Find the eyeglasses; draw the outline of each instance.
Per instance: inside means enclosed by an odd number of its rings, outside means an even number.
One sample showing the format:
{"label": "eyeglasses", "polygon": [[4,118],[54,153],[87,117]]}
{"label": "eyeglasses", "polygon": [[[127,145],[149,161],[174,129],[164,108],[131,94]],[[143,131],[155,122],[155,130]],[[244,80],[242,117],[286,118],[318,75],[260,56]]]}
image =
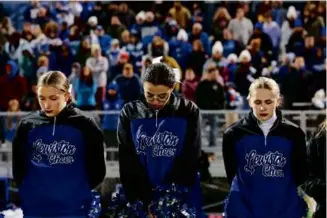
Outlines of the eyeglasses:
{"label": "eyeglasses", "polygon": [[147,101],[154,101],[155,99],[160,102],[166,102],[170,95],[170,91],[172,90],[169,90],[165,93],[157,94],[153,94],[149,92],[145,92],[145,97]]}

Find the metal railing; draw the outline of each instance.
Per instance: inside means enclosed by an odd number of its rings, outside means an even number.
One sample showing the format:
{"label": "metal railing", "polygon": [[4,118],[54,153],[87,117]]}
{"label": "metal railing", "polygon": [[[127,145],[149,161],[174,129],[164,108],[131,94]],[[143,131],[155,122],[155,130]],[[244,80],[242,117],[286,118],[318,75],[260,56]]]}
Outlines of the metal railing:
{"label": "metal railing", "polygon": [[[222,149],[221,144],[223,131],[230,125],[248,114],[249,110],[220,110],[218,111],[201,111],[202,121],[202,148],[205,152],[209,152],[215,154],[215,160],[211,162],[210,169],[211,174],[216,177],[225,177],[225,173],[222,155]],[[321,111],[282,111],[284,117],[290,120],[301,127],[302,130],[310,137],[311,133],[315,130],[317,126],[326,116],[326,110]],[[0,148],[0,177],[12,178],[11,165],[11,144],[7,142],[4,146],[0,147]],[[112,178],[119,177],[119,169],[117,160],[111,160],[106,162],[107,168],[107,172],[106,176]],[[209,142],[209,136],[212,132],[210,126],[206,123],[211,117],[215,117],[217,128],[215,146],[210,147],[208,144]],[[94,111],[86,113],[92,114],[100,121],[103,115],[115,114],[119,115],[119,111]],[[0,114],[0,118],[4,118],[12,116],[22,116],[30,112],[24,112],[12,113],[2,112]],[[106,156],[118,152],[118,148],[110,147],[106,149]],[[3,161],[1,157],[6,154],[9,159]]]}

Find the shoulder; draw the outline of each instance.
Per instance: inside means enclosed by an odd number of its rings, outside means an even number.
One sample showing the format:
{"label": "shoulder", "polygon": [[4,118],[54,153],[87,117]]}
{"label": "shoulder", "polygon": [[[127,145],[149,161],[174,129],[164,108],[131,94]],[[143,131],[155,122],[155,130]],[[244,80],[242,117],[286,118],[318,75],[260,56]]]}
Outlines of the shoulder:
{"label": "shoulder", "polygon": [[297,137],[301,136],[305,137],[305,133],[304,132],[299,126],[292,122],[287,119],[283,118],[281,122],[281,126],[283,130],[283,132],[288,133],[286,134],[291,134],[292,136]]}
{"label": "shoulder", "polygon": [[227,128],[224,132],[223,135],[225,136],[229,136],[233,135],[240,129],[246,125],[246,120],[247,119],[243,118],[239,120],[228,127]]}
{"label": "shoulder", "polygon": [[199,114],[200,112],[199,108],[198,107],[194,102],[187,99],[183,97],[179,96],[175,96],[175,100],[174,105],[175,106],[180,110],[186,113],[187,114]]}
{"label": "shoulder", "polygon": [[135,100],[130,102],[129,102],[124,105],[120,113],[121,116],[126,117],[131,117],[131,116],[139,111],[139,107],[140,108],[142,103],[141,100]]}
{"label": "shoulder", "polygon": [[96,120],[94,115],[90,112],[86,112],[81,110],[77,108],[72,108],[70,111],[68,116],[71,118],[75,118],[80,122],[82,123],[83,122],[90,124],[92,124],[96,123]]}

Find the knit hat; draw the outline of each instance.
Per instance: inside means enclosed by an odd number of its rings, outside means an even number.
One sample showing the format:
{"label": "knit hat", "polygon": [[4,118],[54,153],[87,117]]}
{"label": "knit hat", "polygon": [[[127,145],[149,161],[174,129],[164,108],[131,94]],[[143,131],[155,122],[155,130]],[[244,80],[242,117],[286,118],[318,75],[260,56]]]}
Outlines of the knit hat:
{"label": "knit hat", "polygon": [[221,42],[220,41],[216,41],[212,48],[212,54],[219,52],[219,53],[223,53],[223,46]]}
{"label": "knit hat", "polygon": [[240,63],[244,58],[248,59],[249,63],[251,60],[251,55],[249,51],[248,50],[244,50],[240,53],[239,58]]}
{"label": "knit hat", "polygon": [[180,29],[177,35],[177,40],[183,41],[187,42],[188,40],[188,36],[187,32],[183,29]]}

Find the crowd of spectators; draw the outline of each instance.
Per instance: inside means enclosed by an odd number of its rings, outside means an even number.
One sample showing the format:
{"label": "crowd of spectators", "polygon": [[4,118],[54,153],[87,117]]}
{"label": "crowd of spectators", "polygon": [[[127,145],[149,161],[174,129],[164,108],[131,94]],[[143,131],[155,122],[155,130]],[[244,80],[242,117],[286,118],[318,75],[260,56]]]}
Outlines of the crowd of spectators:
{"label": "crowd of spectators", "polygon": [[[84,110],[120,110],[125,103],[139,98],[142,93],[141,75],[154,58],[163,56],[163,61],[180,72],[181,84],[175,88],[175,94],[184,96],[197,103],[200,109],[208,110],[231,109],[248,109],[247,98],[250,82],[260,76],[273,77],[281,87],[284,109],[298,109],[293,103],[306,103],[301,109],[326,109],[326,2],[291,2],[273,1],[251,2],[246,1],[232,2],[194,2],[190,1],[180,2],[120,2],[62,1],[50,2],[31,1],[19,4],[15,13],[22,12],[23,21],[17,21],[9,10],[10,2],[0,3],[0,111],[28,111],[38,109],[35,85],[39,76],[50,70],[59,70],[66,74],[72,86],[72,94],[78,107]],[[13,117],[3,121],[9,141],[11,139],[18,120]],[[117,118],[113,116],[103,118],[103,129],[110,131],[115,131]]]}

